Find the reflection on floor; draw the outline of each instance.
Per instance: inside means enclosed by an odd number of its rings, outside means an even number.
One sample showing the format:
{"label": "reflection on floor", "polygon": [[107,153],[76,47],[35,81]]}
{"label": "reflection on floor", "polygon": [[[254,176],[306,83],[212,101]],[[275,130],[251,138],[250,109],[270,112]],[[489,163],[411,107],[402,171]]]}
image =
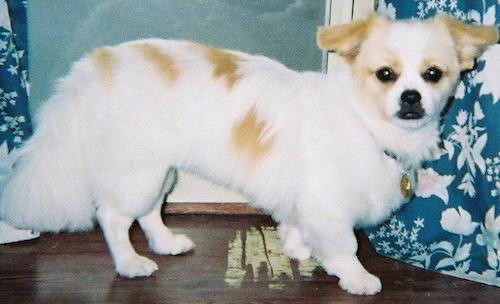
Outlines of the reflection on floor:
{"label": "reflection on floor", "polygon": [[262,281],[267,282],[270,289],[282,289],[285,287],[284,282],[288,281],[297,280],[300,278],[311,278],[315,269],[320,265],[311,259],[301,262],[293,261],[281,252],[281,242],[275,227],[252,227],[244,231],[237,231],[235,238],[229,243],[228,252],[228,263],[224,281],[230,286],[235,287],[241,287],[243,283],[256,282]]}
{"label": "reflection on floor", "polygon": [[313,260],[300,263],[289,259],[282,254],[275,223],[268,217],[260,215],[237,216],[195,215],[168,215],[165,220],[174,232],[187,234],[197,244],[194,251],[181,256],[159,256],[150,252],[143,234],[138,226],[134,226],[129,233],[137,252],[158,262],[159,270],[149,278],[123,279],[115,274],[108,251],[100,230],[85,233],[65,234],[44,234],[36,240],[0,246],[0,303],[212,303],[424,303],[497,303],[500,296],[499,288],[466,281],[430,272],[376,255],[364,235],[359,234],[360,246],[358,256],[368,270],[379,276],[383,283],[383,291],[375,297],[362,297],[349,295],[338,287],[338,279],[327,275]]}

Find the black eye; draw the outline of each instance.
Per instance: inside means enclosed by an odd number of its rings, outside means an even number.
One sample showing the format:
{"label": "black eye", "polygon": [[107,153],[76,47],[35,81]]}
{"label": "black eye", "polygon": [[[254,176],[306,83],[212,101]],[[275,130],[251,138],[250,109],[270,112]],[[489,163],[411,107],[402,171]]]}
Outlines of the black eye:
{"label": "black eye", "polygon": [[375,72],[376,77],[383,83],[395,81],[397,79],[398,75],[389,67],[384,67],[382,68],[381,68]]}
{"label": "black eye", "polygon": [[439,82],[442,77],[443,73],[439,68],[435,67],[430,67],[422,74],[422,78],[426,81],[428,82],[435,83]]}

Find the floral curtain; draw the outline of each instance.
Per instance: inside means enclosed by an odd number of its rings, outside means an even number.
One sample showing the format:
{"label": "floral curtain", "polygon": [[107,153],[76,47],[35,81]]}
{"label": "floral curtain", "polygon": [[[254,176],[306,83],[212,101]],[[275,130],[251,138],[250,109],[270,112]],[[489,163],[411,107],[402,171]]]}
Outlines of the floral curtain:
{"label": "floral curtain", "polygon": [[[7,154],[32,134],[28,104],[28,68],[26,6],[26,1],[16,0],[0,0],[0,185],[9,173],[12,166]],[[4,243],[33,238],[39,235],[31,231],[14,229],[0,219],[0,243]]]}
{"label": "floral curtain", "polygon": [[[500,76],[500,46],[497,44],[489,49],[477,62],[476,68],[472,71],[464,73],[451,107],[443,122],[443,147],[439,159],[428,163],[418,172],[419,184],[415,198],[398,213],[378,227],[367,231],[369,238],[379,253],[424,268],[459,277],[494,285],[500,286],[500,142]],[[465,0],[413,0],[409,1],[381,0],[378,4],[378,11],[392,18],[425,18],[440,13],[444,13],[472,23],[498,26],[499,7],[498,0],[471,1]]]}
{"label": "floral curtain", "polygon": [[28,108],[28,71],[27,36],[25,1],[8,0],[10,1],[1,0],[0,5],[0,144],[10,150],[19,145],[22,141],[32,133]]}

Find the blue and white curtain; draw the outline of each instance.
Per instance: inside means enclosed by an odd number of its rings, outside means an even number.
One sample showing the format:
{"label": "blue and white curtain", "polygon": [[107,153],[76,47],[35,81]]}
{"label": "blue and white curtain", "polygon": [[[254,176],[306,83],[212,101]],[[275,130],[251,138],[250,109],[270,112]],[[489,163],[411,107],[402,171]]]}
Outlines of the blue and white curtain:
{"label": "blue and white curtain", "polygon": [[[32,134],[28,104],[28,92],[29,88],[28,79],[27,29],[26,10],[26,1],[16,0],[0,0],[0,185],[9,173],[12,166],[11,161],[7,156],[8,152],[19,146],[22,142]],[[39,234],[31,231],[14,229],[0,219],[0,244],[34,238]]]}
{"label": "blue and white curtain", "polygon": [[25,5],[26,1],[12,0],[2,0],[0,3],[0,144],[2,148],[2,154],[8,147],[9,151],[17,146],[32,133],[28,108],[28,65],[27,42],[26,10]]}
{"label": "blue and white curtain", "polygon": [[[476,68],[472,71],[464,73],[450,110],[443,120],[443,147],[440,158],[426,164],[425,169],[419,171],[419,188],[414,199],[388,221],[378,227],[367,231],[369,238],[379,253],[420,267],[459,277],[494,285],[500,286],[500,102],[500,46],[497,44],[489,49],[477,62]],[[472,23],[498,26],[498,17],[500,13],[499,0],[472,1],[468,0],[411,0],[407,1],[381,0],[378,4],[378,11],[392,18],[425,18],[440,13],[444,13]]]}

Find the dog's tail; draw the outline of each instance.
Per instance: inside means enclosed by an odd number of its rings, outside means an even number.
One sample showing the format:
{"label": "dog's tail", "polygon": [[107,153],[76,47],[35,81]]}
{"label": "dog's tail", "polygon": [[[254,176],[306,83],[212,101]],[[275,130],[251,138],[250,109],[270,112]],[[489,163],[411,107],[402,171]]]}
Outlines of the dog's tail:
{"label": "dog's tail", "polygon": [[85,180],[80,146],[78,142],[78,122],[72,114],[76,107],[60,96],[55,95],[55,100],[48,101],[41,111],[35,134],[17,151],[12,156],[13,170],[9,177],[2,182],[0,197],[0,219],[5,220],[13,226],[19,228],[25,228],[43,231],[57,232],[62,230],[69,231],[86,230],[92,228],[94,223],[94,208],[91,195]]}

